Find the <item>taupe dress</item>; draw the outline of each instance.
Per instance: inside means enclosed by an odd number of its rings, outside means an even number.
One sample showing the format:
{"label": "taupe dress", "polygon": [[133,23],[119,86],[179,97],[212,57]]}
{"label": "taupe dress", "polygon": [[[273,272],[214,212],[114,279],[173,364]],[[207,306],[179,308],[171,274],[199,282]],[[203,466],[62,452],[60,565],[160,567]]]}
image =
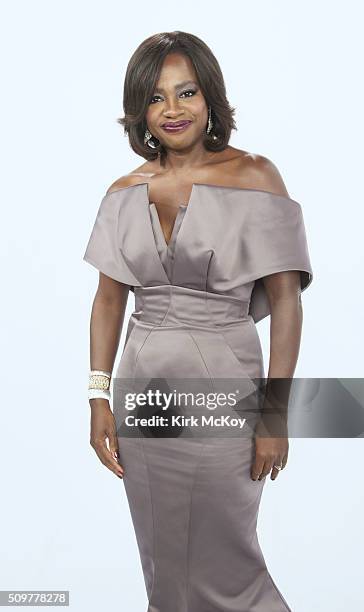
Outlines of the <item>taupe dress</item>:
{"label": "taupe dress", "polygon": [[[269,274],[290,270],[300,270],[302,292],[312,283],[312,273],[301,206],[294,200],[265,191],[195,183],[188,203],[180,205],[169,244],[165,241],[155,204],[149,201],[148,183],[144,182],[108,193],[102,200],[83,259],[107,275],[130,286],[135,296],[135,309],[128,322],[126,341],[114,376],[116,381],[128,381],[125,388],[137,380],[195,379],[207,382],[213,388],[224,378],[243,378],[251,381],[264,377],[263,355],[255,323],[270,314],[269,302],[261,278]],[[136,536],[149,604],[147,612],[284,612],[291,610],[269,574],[257,537],[256,528],[260,500],[265,480],[252,481],[250,473],[254,449],[253,437],[184,436],[158,437],[149,436],[124,437],[118,428],[120,461],[125,470],[124,483]]]}

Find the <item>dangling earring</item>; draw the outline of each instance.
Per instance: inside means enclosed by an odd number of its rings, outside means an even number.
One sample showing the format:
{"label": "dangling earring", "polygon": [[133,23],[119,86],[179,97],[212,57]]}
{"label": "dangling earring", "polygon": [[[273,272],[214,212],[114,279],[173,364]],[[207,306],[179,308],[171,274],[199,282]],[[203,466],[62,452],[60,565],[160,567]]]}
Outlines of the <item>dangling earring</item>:
{"label": "dangling earring", "polygon": [[210,133],[213,126],[213,124],[211,116],[211,106],[209,106],[208,111],[208,122],[206,132],[208,134]]}
{"label": "dangling earring", "polygon": [[144,144],[147,144],[149,147],[154,149],[158,147],[160,143],[158,139],[154,139],[157,140],[157,143],[153,141],[153,137],[148,128],[147,128],[145,132],[144,139]]}

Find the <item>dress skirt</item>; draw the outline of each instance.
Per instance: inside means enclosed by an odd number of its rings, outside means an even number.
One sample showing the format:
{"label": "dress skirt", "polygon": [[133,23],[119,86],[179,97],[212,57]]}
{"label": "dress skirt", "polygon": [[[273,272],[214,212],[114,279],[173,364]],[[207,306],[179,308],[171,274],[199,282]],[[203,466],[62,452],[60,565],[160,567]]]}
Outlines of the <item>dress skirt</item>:
{"label": "dress skirt", "polygon": [[258,510],[265,479],[254,481],[249,477],[253,453],[253,440],[240,438],[174,439],[121,438],[119,442],[120,462],[125,469],[124,483],[138,545],[149,604],[146,612],[282,612],[291,610],[269,573],[258,541],[256,529]]}

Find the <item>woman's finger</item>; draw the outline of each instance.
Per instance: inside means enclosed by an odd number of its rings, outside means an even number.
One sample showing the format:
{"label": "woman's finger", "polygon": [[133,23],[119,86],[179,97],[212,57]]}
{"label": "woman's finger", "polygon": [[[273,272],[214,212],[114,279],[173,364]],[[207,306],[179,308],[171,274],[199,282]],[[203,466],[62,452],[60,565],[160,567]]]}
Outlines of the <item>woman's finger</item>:
{"label": "woman's finger", "polygon": [[267,459],[264,463],[263,468],[260,475],[259,480],[261,480],[269,474],[272,468],[273,464],[273,460],[271,459]]}
{"label": "woman's finger", "polygon": [[106,439],[100,440],[94,443],[93,446],[101,462],[109,469],[115,473],[118,477],[122,478],[124,474],[124,470],[107,446],[106,443]]}
{"label": "woman's finger", "polygon": [[278,458],[274,463],[272,467],[271,476],[271,480],[275,480],[279,474],[279,473],[284,467],[285,463],[283,462],[283,458],[281,459]]}
{"label": "woman's finger", "polygon": [[261,455],[257,454],[255,457],[252,467],[251,472],[251,476],[253,480],[257,480],[260,476],[264,466],[264,459]]}

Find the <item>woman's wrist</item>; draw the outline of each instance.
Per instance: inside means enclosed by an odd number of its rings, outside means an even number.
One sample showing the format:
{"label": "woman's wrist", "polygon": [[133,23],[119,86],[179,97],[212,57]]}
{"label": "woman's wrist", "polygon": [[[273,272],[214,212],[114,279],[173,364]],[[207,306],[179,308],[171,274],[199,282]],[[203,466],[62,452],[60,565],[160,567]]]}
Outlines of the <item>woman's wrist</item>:
{"label": "woman's wrist", "polygon": [[106,408],[110,409],[110,401],[104,398],[93,398],[95,399],[90,399],[89,402],[90,408],[95,410],[99,410],[102,408]]}

